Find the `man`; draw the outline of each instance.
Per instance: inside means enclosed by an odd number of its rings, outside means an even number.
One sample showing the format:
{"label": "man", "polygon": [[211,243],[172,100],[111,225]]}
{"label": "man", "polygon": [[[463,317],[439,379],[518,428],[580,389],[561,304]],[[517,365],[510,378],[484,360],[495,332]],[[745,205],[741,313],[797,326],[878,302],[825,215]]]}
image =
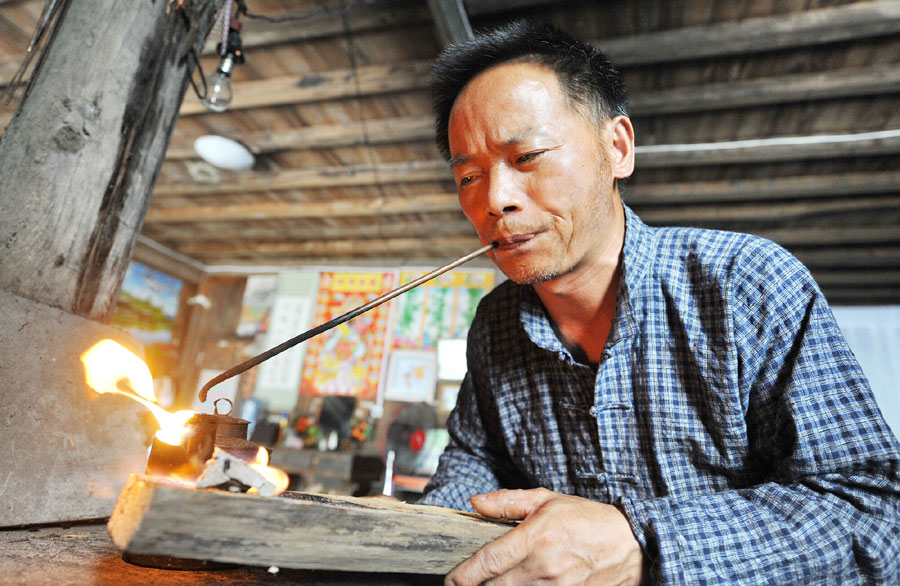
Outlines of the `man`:
{"label": "man", "polygon": [[618,182],[633,173],[634,138],[621,79],[602,54],[552,27],[516,23],[445,51],[434,66],[438,141],[452,164],[462,208],[484,243],[498,242],[491,258],[509,278],[482,301],[468,337],[468,373],[448,424],[451,440],[421,502],[521,520],[517,527],[464,562],[447,577],[447,584],[608,583],[900,583],[900,447],[882,418],[863,375],[843,339],[819,290],[801,263],[773,243],[747,235],[691,229],[646,227],[622,202]]}

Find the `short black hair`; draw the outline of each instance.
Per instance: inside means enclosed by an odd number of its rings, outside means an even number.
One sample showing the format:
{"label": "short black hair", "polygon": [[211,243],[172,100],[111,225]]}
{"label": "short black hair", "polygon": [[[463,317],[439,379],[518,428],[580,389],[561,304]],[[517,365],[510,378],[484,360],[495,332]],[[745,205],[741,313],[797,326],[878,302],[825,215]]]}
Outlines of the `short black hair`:
{"label": "short black hair", "polygon": [[517,20],[485,33],[479,34],[472,40],[448,46],[432,65],[432,87],[437,143],[445,157],[450,158],[448,127],[451,110],[458,96],[472,79],[489,68],[509,62],[531,62],[545,65],[556,73],[564,93],[574,106],[596,122],[620,115],[628,115],[626,90],[621,76],[601,50],[579,40],[551,24]]}

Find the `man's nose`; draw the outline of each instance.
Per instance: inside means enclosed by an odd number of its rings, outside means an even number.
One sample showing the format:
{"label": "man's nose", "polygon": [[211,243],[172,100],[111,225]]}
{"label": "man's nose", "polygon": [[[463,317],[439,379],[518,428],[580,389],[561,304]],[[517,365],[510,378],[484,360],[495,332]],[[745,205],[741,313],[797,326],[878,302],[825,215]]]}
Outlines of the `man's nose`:
{"label": "man's nose", "polygon": [[489,178],[486,205],[488,214],[496,216],[502,216],[522,209],[524,195],[514,170],[501,166],[492,171]]}

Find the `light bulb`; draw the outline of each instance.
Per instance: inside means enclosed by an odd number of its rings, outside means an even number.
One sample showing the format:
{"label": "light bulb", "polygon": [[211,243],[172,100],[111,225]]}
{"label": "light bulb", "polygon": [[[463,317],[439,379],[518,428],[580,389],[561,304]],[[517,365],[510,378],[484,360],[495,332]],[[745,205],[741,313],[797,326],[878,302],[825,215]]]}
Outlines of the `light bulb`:
{"label": "light bulb", "polygon": [[221,112],[226,110],[230,104],[232,99],[231,72],[234,63],[230,57],[226,57],[222,61],[219,67],[206,78],[206,94],[202,101],[203,105],[208,109],[215,112]]}

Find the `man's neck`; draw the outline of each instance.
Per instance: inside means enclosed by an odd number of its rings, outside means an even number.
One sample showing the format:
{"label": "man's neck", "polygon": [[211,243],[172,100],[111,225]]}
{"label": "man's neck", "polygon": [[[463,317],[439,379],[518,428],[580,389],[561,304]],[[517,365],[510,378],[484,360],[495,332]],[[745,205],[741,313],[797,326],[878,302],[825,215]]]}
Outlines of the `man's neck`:
{"label": "man's neck", "polygon": [[535,290],[551,317],[556,331],[564,345],[576,356],[586,356],[590,362],[595,363],[599,361],[615,315],[617,293],[620,275],[619,265],[624,239],[624,213],[619,231],[610,241],[608,248],[600,252],[589,266],[580,267],[551,281],[534,285]]}

